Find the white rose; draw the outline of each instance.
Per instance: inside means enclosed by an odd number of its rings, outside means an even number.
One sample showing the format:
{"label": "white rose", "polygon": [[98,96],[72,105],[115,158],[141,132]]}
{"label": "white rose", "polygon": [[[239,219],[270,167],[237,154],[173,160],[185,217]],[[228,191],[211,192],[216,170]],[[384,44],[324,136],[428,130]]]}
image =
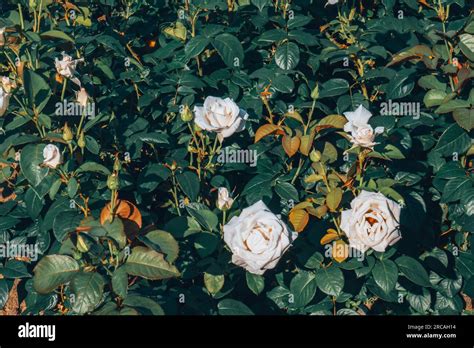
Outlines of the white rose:
{"label": "white rose", "polygon": [[76,97],[77,101],[82,107],[86,107],[88,102],[89,96],[85,88],[81,87],[79,92],[76,92]]}
{"label": "white rose", "polygon": [[226,210],[230,209],[234,201],[229,195],[228,189],[224,187],[220,187],[219,189],[218,187],[218,196],[217,205],[218,209],[222,210]]}
{"label": "white rose", "polygon": [[60,151],[58,147],[52,144],[48,144],[43,150],[43,159],[44,157],[43,165],[44,165],[51,168],[56,168],[62,162],[61,155]]}
{"label": "white rose", "polygon": [[276,215],[275,216],[261,200],[251,206],[242,210],[241,214],[238,217],[234,216],[224,227],[224,240],[233,253],[232,258],[233,263],[244,268],[248,271],[255,274],[261,275],[267,270],[275,267],[281,257],[289,247],[298,234],[289,230],[285,223]]}
{"label": "white rose", "polygon": [[12,80],[8,77],[7,76],[3,76],[1,79],[2,86],[3,90],[7,93],[10,93],[12,89],[16,88],[16,84],[14,80]]}
{"label": "white rose", "polygon": [[4,28],[0,28],[0,47],[4,46],[6,41],[4,33],[5,33],[6,29],[6,27],[2,27]]}
{"label": "white rose", "polygon": [[338,0],[328,0],[326,4],[325,3],[325,7],[328,5],[334,5],[338,3],[340,1]]}
{"label": "white rose", "polygon": [[382,193],[375,193],[366,191],[362,191],[351,203],[351,209],[342,211],[340,228],[343,230],[348,238],[350,246],[360,251],[364,252],[371,248],[379,252],[384,252],[388,246],[391,246],[401,239],[401,235],[399,229],[399,223],[401,207],[395,202],[387,198]]}
{"label": "white rose", "polygon": [[70,79],[75,83],[80,86],[81,84],[78,78],[74,77],[75,72],[77,67],[78,62],[83,62],[84,60],[83,58],[74,60],[71,56],[68,55],[63,52],[62,54],[63,56],[62,61],[55,57],[55,66],[57,71],[60,75]]}
{"label": "white rose", "polygon": [[8,107],[11,94],[6,92],[5,92],[3,88],[0,88],[0,117],[4,115]]}
{"label": "white rose", "polygon": [[353,112],[345,112],[344,115],[348,121],[344,126],[344,131],[350,133],[351,142],[355,145],[367,148],[373,148],[377,143],[374,142],[376,135],[383,133],[384,129],[383,127],[376,127],[374,131],[372,127],[368,122],[372,115],[370,112],[361,105]]}
{"label": "white rose", "polygon": [[220,141],[245,128],[245,121],[248,117],[248,115],[244,110],[240,109],[236,103],[232,99],[228,98],[224,99],[210,96],[206,98],[202,107],[194,106],[195,122],[201,129],[218,133],[218,137]]}

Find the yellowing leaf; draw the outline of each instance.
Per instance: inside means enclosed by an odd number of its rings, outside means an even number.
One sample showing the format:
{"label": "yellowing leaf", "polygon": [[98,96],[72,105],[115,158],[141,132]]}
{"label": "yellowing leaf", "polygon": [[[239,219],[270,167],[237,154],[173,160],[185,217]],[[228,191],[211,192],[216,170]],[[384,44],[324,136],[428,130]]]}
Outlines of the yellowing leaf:
{"label": "yellowing leaf", "polygon": [[333,115],[329,115],[320,120],[317,124],[317,127],[324,126],[329,126],[333,128],[343,128],[346,123],[348,122],[346,118],[344,116],[335,114]]}
{"label": "yellowing leaf", "polygon": [[308,223],[309,221],[309,215],[306,211],[301,209],[297,209],[297,210],[293,209],[290,213],[289,215],[289,219],[294,228],[295,232],[302,232]]}
{"label": "yellowing leaf", "polygon": [[259,127],[260,128],[256,131],[255,138],[255,143],[262,139],[263,138],[279,130],[282,130],[282,127],[277,125],[271,124],[266,124]]}
{"label": "yellowing leaf", "polygon": [[308,156],[310,151],[311,150],[314,138],[314,134],[309,134],[311,135],[305,135],[301,137],[301,141],[299,149],[302,154],[306,156]]}
{"label": "yellowing leaf", "polygon": [[186,41],[187,34],[186,27],[180,22],[176,22],[175,24],[171,26],[164,29],[164,33],[174,38],[182,41]]}
{"label": "yellowing leaf", "polygon": [[328,233],[322,237],[320,241],[320,244],[323,245],[327,244],[339,238],[339,235],[336,233]]}
{"label": "yellowing leaf", "polygon": [[301,115],[296,111],[292,111],[294,112],[289,112],[284,115],[284,116],[295,119],[296,120],[303,124],[304,124],[304,122]]}
{"label": "yellowing leaf", "polygon": [[342,190],[338,187],[332,189],[332,191],[327,194],[326,199],[326,204],[331,211],[335,211],[339,205],[341,201],[342,197]]}
{"label": "yellowing leaf", "polygon": [[301,209],[305,209],[311,207],[312,207],[312,203],[308,201],[304,201],[299,203],[292,208],[295,210]]}
{"label": "yellowing leaf", "polygon": [[308,213],[312,215],[318,217],[316,218],[321,218],[326,214],[328,209],[326,205],[322,205],[316,208],[309,208],[307,209]]}
{"label": "yellowing leaf", "polygon": [[307,183],[312,183],[317,182],[323,179],[323,176],[322,176],[318,174],[312,174],[304,178],[304,181]]}
{"label": "yellowing leaf", "polygon": [[282,139],[282,145],[286,153],[290,158],[295,155],[298,150],[300,145],[300,141],[299,137],[295,136],[296,137],[292,137],[285,135]]}
{"label": "yellowing leaf", "polygon": [[338,240],[333,244],[332,249],[332,258],[339,263],[340,263],[347,259],[349,255],[349,248],[347,244],[342,240]]}

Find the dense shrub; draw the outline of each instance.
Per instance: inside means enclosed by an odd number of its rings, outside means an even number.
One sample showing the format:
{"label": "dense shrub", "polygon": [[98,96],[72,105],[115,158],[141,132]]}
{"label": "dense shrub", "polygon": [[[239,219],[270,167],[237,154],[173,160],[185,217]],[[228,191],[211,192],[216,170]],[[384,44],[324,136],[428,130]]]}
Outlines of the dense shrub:
{"label": "dense shrub", "polygon": [[234,0],[97,0],[93,1],[3,0],[0,6],[0,69],[4,77],[0,94],[0,221],[2,249],[0,275],[0,303],[2,308],[17,297],[21,307],[9,306],[9,313],[38,314],[356,314],[458,314],[472,312],[470,297],[474,297],[472,233],[474,229],[474,198],[472,129],[474,125],[474,21],[468,1],[460,0]]}

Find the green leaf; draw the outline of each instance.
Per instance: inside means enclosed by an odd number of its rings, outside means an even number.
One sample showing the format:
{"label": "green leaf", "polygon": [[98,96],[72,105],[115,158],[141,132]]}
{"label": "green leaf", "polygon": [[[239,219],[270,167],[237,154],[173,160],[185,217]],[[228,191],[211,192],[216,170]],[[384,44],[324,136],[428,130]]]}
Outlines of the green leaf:
{"label": "green leaf", "polygon": [[175,266],[171,265],[164,259],[164,255],[146,247],[138,246],[132,249],[132,252],[125,264],[126,270],[128,274],[142,277],[146,279],[155,280],[165,279],[180,276],[179,272]]}
{"label": "green leaf", "polygon": [[422,265],[416,260],[408,256],[401,256],[395,260],[395,261],[403,275],[411,281],[416,284],[425,287],[431,287],[431,283],[430,283],[428,274]]}
{"label": "green leaf", "polygon": [[372,270],[372,274],[374,278],[375,282],[384,292],[389,293],[395,287],[398,277],[398,269],[396,265],[393,261],[389,260],[377,260]]}
{"label": "green leaf", "polygon": [[62,242],[69,233],[75,232],[77,227],[79,226],[83,216],[76,211],[64,211],[66,212],[61,212],[56,215],[53,222],[53,229],[54,235],[57,241]]}
{"label": "green leaf", "polygon": [[184,172],[176,176],[178,183],[185,195],[188,196],[191,201],[196,201],[198,197],[200,189],[200,184],[198,176],[192,172]]}
{"label": "green leaf", "polygon": [[197,35],[188,42],[185,47],[185,53],[187,58],[189,59],[199,55],[207,46],[210,42],[208,38],[201,35]]}
{"label": "green leaf", "polygon": [[127,243],[127,240],[123,222],[118,218],[114,218],[112,222],[108,221],[105,222],[102,226],[102,227],[106,232],[106,236],[111,238],[115,241],[116,241],[120,249],[124,248]]}
{"label": "green leaf", "polygon": [[47,104],[50,98],[52,93],[50,88],[42,76],[35,72],[30,70],[25,70],[23,79],[24,81],[24,86],[29,103],[30,107],[35,108],[37,113],[39,114]]}
{"label": "green leaf", "polygon": [[26,193],[25,196],[25,201],[27,210],[29,215],[32,219],[36,219],[40,213],[44,205],[44,201],[36,192],[33,188],[29,188]]}
{"label": "green leaf", "polygon": [[205,272],[204,275],[204,283],[206,288],[212,296],[218,293],[222,288],[224,286],[225,278],[223,274],[213,274]]}
{"label": "green leaf", "polygon": [[448,180],[443,190],[443,194],[441,198],[441,203],[447,203],[456,201],[461,199],[467,191],[471,188],[473,184],[472,180],[467,177],[459,177],[461,178],[456,178]]}
{"label": "green leaf", "polygon": [[219,242],[219,239],[215,234],[206,232],[203,232],[198,234],[195,240],[194,245],[195,248],[199,255],[203,258],[204,258],[212,254],[215,250],[216,249]]}
{"label": "green leaf", "polygon": [[122,298],[126,298],[127,297],[128,287],[128,276],[126,271],[126,267],[119,267],[114,271],[111,279],[112,283],[112,288],[115,293]]}
{"label": "green leaf", "polygon": [[214,39],[212,43],[227,66],[233,68],[243,68],[244,53],[243,48],[239,40],[234,36],[228,33],[224,33],[219,35]]}
{"label": "green leaf", "polygon": [[294,301],[289,303],[291,307],[301,308],[305,306],[312,300],[316,293],[317,287],[316,275],[314,273],[306,271],[301,271],[296,275],[295,275],[290,284],[290,291],[294,297]]}
{"label": "green leaf", "polygon": [[160,230],[154,230],[146,234],[146,238],[153,243],[159,246],[161,252],[166,253],[166,259],[169,263],[173,263],[177,259],[179,252],[179,246],[173,235],[168,232]]}
{"label": "green leaf", "polygon": [[169,138],[167,134],[159,132],[155,132],[153,133],[149,133],[142,135],[139,136],[139,139],[145,143],[156,144],[160,145],[161,144],[169,144]]}
{"label": "green leaf", "polygon": [[254,274],[247,271],[246,274],[246,282],[248,287],[255,295],[259,295],[263,290],[265,285],[265,279],[263,276]]}
{"label": "green leaf", "polygon": [[76,171],[76,175],[77,174],[85,172],[94,172],[99,173],[105,175],[110,175],[111,173],[109,169],[101,164],[94,162],[85,162],[87,163],[83,163]]}
{"label": "green leaf", "polygon": [[186,208],[190,215],[196,219],[200,225],[210,232],[217,230],[218,218],[216,214],[211,211],[207,209],[201,209],[190,204]]}
{"label": "green leaf", "polygon": [[468,149],[471,144],[471,140],[468,134],[460,127],[456,124],[452,124],[443,132],[438,141],[433,151],[437,152],[444,156],[453,156],[454,153],[462,154]]}
{"label": "green leaf", "polygon": [[98,305],[102,299],[105,282],[104,278],[98,272],[85,272],[75,275],[71,282],[71,288],[74,295],[74,300],[71,302],[73,311],[81,315],[93,311]]}
{"label": "green leaf", "polygon": [[284,70],[292,70],[299,64],[300,54],[298,46],[294,43],[288,42],[280,46],[277,50],[275,54],[275,61],[278,67]]}
{"label": "green leaf", "polygon": [[459,36],[460,42],[459,41],[459,46],[464,54],[469,60],[474,61],[474,35],[473,35],[466,33]]}
{"label": "green leaf", "polygon": [[138,308],[140,312],[146,315],[160,315],[160,316],[165,314],[163,309],[158,303],[151,299],[146,297],[134,295],[130,295],[124,300],[123,305],[131,307]]}
{"label": "green leaf", "polygon": [[424,97],[423,101],[425,105],[425,106],[429,108],[434,106],[438,106],[442,104],[447,95],[445,91],[432,89],[427,92]]}
{"label": "green leaf", "polygon": [[471,107],[470,106],[470,102],[463,100],[458,99],[454,99],[440,105],[435,111],[438,114],[442,114],[451,112],[458,109]]}
{"label": "green leaf", "polygon": [[430,307],[431,303],[431,296],[430,292],[426,288],[422,288],[421,290],[421,294],[417,294],[409,292],[406,296],[407,300],[411,307],[421,314],[428,314],[427,312]]}
{"label": "green leaf", "polygon": [[285,182],[278,182],[275,186],[275,192],[283,199],[288,201],[290,200],[294,200],[292,201],[297,202],[299,201],[299,197],[297,189],[291,183]]}
{"label": "green leaf", "polygon": [[38,293],[45,294],[49,293],[56,289],[57,287],[70,281],[79,271],[79,264],[72,257],[64,255],[47,255],[41,259],[34,269],[33,286]]}
{"label": "green leaf", "polygon": [[29,144],[21,151],[20,160],[20,167],[23,174],[32,186],[36,186],[40,184],[43,179],[45,178],[48,173],[48,168],[42,167],[40,165],[44,160],[43,154],[44,144]]}
{"label": "green leaf", "polygon": [[40,34],[41,38],[44,39],[58,39],[68,41],[73,43],[75,42],[73,38],[70,37],[70,36],[63,32],[58,30],[50,30]]}
{"label": "green leaf", "polygon": [[342,272],[338,267],[331,266],[327,268],[320,268],[317,272],[316,277],[316,281],[318,286],[320,290],[329,295],[337,297],[341,292],[344,286],[344,276]]}
{"label": "green leaf", "polygon": [[332,97],[340,95],[346,93],[349,89],[349,84],[346,80],[338,78],[336,78],[327,81],[321,85],[319,97],[322,98]]}
{"label": "green leaf", "polygon": [[243,303],[239,301],[231,299],[224,299],[219,302],[217,306],[219,314],[222,315],[254,315],[254,314],[250,308],[248,307]]}
{"label": "green leaf", "polygon": [[459,109],[457,109],[453,111],[453,116],[458,125],[467,131],[474,129],[474,109],[472,108],[469,109],[463,108]]}

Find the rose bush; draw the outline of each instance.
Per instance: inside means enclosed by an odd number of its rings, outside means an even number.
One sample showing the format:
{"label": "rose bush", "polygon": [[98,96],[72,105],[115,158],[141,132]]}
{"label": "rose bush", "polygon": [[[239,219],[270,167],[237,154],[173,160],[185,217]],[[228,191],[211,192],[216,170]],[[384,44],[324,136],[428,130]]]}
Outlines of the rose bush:
{"label": "rose bush", "polygon": [[474,227],[473,133],[474,121],[474,21],[471,7],[466,0],[167,0],[97,0],[91,1],[5,0],[0,3],[0,221],[0,306],[8,314],[125,314],[314,314],[318,315],[417,314],[472,314],[474,256],[472,247]]}

